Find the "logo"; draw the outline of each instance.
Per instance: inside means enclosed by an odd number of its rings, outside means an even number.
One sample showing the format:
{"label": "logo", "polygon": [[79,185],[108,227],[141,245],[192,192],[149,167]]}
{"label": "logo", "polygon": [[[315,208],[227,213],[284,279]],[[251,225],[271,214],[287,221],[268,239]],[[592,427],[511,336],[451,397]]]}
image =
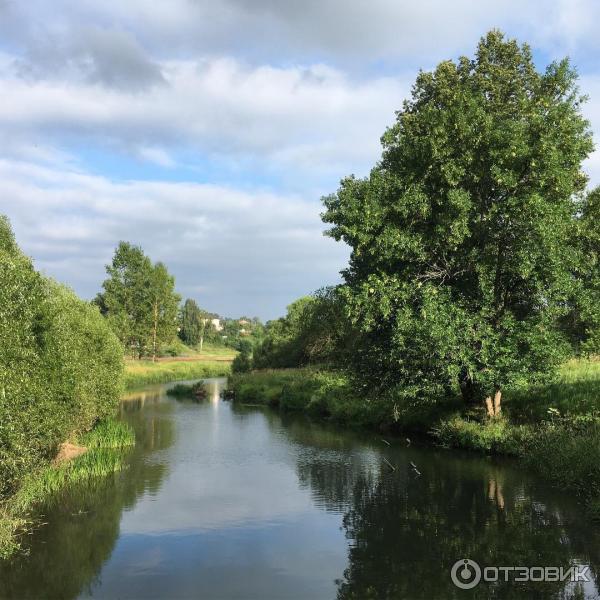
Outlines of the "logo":
{"label": "logo", "polygon": [[481,569],[478,563],[470,559],[461,559],[454,564],[451,570],[451,579],[455,586],[461,589],[471,589],[478,585],[481,579]]}
{"label": "logo", "polygon": [[482,568],[478,563],[471,559],[460,559],[451,567],[451,579],[456,587],[467,590],[476,587],[481,581],[490,582],[504,581],[527,582],[555,582],[559,581],[582,582],[589,582],[589,565],[573,565],[567,568],[552,566],[543,567],[539,566],[486,566]]}

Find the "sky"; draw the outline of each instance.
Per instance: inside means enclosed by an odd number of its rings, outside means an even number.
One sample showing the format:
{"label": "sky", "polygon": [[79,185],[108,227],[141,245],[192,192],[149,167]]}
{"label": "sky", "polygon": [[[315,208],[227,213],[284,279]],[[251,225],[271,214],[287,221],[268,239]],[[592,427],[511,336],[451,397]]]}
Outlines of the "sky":
{"label": "sky", "polygon": [[[473,54],[478,39],[493,27],[531,45],[538,68],[568,55],[579,70],[581,90],[590,97],[583,110],[595,130],[600,130],[599,2],[595,0],[419,0],[304,0],[129,0],[120,3],[95,0],[0,0],[0,212],[9,216],[19,243],[40,270],[71,286],[82,298],[94,298],[105,276],[104,269],[120,239],[139,244],[154,261],[163,261],[175,276],[178,291],[213,312],[232,317],[245,315],[271,319],[283,314],[288,303],[323,286],[338,283],[349,249],[323,235],[321,196],[334,192],[342,176],[367,174],[380,155],[380,138],[409,93],[419,69],[430,70],[440,61]],[[600,154],[595,152],[585,164],[592,185],[600,184]]]}

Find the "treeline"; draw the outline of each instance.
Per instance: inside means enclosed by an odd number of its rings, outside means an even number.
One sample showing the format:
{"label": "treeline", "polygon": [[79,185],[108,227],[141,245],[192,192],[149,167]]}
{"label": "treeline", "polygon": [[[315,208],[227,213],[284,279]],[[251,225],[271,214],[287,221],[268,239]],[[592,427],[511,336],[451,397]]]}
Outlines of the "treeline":
{"label": "treeline", "polygon": [[40,274],[18,247],[7,219],[0,215],[0,502],[15,490],[25,474],[48,463],[55,456],[58,445],[78,433],[90,429],[95,422],[114,413],[119,399],[123,365],[122,350],[118,340],[97,308],[79,299],[71,290]]}
{"label": "treeline", "polygon": [[[194,299],[186,299],[181,305],[181,297],[175,289],[175,279],[162,262],[153,263],[140,247],[121,241],[116,249],[111,263],[106,266],[107,277],[94,301],[123,346],[125,353],[133,358],[141,359],[147,357],[153,360],[162,354],[178,355],[184,348],[177,344],[177,339],[189,347],[202,351],[205,341],[239,350],[248,346],[253,347],[262,334],[263,326],[257,318],[222,319],[200,307]],[[218,321],[219,327],[215,327],[213,321]]]}
{"label": "treeline", "polygon": [[459,393],[467,405],[484,406],[489,416],[499,416],[503,390],[549,380],[569,354],[600,352],[600,189],[586,193],[587,179],[580,167],[593,148],[590,125],[582,116],[576,73],[567,60],[553,63],[543,72],[537,72],[529,48],[492,31],[480,41],[474,57],[441,63],[433,72],[421,72],[394,125],[382,135],[383,154],[367,178],[346,177],[337,192],[325,198],[323,220],[332,226],[327,234],[351,247],[350,263],[343,273],[344,284],[292,303],[285,317],[267,324],[264,341],[235,366],[237,370],[324,364],[345,370],[360,385],[368,384],[374,396],[393,395],[395,404],[422,402],[426,405]]}

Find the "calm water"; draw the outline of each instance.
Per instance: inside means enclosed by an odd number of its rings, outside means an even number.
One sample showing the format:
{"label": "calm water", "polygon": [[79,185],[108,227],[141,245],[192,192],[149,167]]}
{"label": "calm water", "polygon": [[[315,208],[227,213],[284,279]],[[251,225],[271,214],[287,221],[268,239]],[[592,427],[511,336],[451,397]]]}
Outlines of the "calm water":
{"label": "calm water", "polygon": [[[509,463],[423,447],[397,440],[388,447],[377,434],[358,434],[255,407],[241,407],[218,399],[224,380],[210,380],[208,400],[198,403],[167,398],[164,386],[151,386],[122,403],[122,417],[134,426],[139,443],[127,456],[128,469],[114,477],[66,491],[43,508],[45,525],[28,538],[29,555],[0,566],[0,598],[254,598],[258,599],[483,598],[541,598],[596,597],[593,581],[580,590],[561,583],[481,584],[471,591],[458,590],[450,580],[450,568],[458,558],[473,558],[483,565],[590,565],[593,578],[600,563],[600,531],[581,519],[580,511],[571,501]],[[411,460],[422,474],[415,474]]]}

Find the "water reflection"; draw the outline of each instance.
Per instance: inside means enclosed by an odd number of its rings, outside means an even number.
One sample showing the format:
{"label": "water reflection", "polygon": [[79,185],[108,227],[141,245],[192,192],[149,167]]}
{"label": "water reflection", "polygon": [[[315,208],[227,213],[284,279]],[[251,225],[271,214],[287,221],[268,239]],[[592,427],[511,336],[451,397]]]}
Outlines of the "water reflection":
{"label": "water reflection", "polygon": [[[174,430],[167,405],[159,403],[162,394],[155,392],[142,394],[119,408],[124,417],[144,414],[143,418],[126,419],[135,427],[137,444],[126,456],[126,467],[122,472],[67,488],[48,501],[34,518],[42,523],[30,538],[25,540],[26,553],[9,562],[0,561],[0,598],[75,598],[93,587],[102,566],[110,557],[120,532],[120,522],[123,511],[132,508],[143,494],[157,494],[167,472],[167,464],[139,458],[151,456],[152,451],[168,448],[174,441]],[[152,410],[146,409],[152,404]]]}
{"label": "water reflection", "polygon": [[580,508],[521,471],[512,463],[495,463],[491,460],[426,448],[380,447],[373,436],[348,448],[335,430],[313,425],[303,427],[289,423],[286,428],[293,438],[322,450],[313,456],[305,451],[298,456],[298,476],[303,485],[310,486],[316,503],[332,511],[344,511],[343,526],[348,542],[348,565],[338,583],[337,599],[400,598],[538,598],[597,597],[597,589],[593,581],[584,588],[565,583],[509,583],[482,584],[470,592],[457,589],[451,582],[449,572],[456,560],[465,557],[476,559],[481,565],[497,566],[512,565],[568,567],[575,563],[590,565],[595,582],[600,549],[600,532],[580,518]]}
{"label": "water reflection", "polygon": [[[128,470],[113,477],[65,491],[43,509],[49,523],[30,537],[30,555],[0,566],[0,596],[11,598],[166,598],[376,598],[556,598],[572,596],[577,591],[559,583],[481,586],[469,593],[455,589],[449,578],[450,566],[459,558],[470,557],[486,565],[528,565],[567,566],[574,561],[590,564],[595,577],[600,547],[599,531],[580,517],[579,507],[509,463],[395,442],[388,446],[371,433],[355,433],[266,409],[235,405],[218,399],[224,380],[207,381],[207,398],[199,402],[171,399],[165,395],[166,386],[153,386],[121,403],[121,416],[135,427],[138,443],[128,458]],[[584,593],[592,597],[596,589],[589,584]]]}

